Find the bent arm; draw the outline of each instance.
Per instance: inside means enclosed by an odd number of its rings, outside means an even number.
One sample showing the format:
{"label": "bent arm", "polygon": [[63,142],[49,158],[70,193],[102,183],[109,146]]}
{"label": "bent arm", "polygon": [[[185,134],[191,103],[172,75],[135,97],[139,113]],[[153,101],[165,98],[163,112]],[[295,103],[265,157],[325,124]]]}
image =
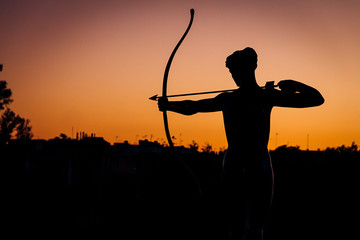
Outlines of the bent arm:
{"label": "bent arm", "polygon": [[296,81],[290,80],[279,81],[278,85],[281,91],[274,91],[272,96],[273,104],[274,106],[287,107],[302,108],[318,106],[322,105],[324,103],[324,99],[319,91],[314,88],[302,83]]}

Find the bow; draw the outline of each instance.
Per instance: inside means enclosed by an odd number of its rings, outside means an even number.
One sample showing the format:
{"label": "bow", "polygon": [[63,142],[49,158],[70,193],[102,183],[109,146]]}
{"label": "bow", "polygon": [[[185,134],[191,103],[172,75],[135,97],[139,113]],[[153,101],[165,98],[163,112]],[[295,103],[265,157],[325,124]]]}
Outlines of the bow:
{"label": "bow", "polygon": [[[189,24],[186,30],[174,49],[170,56],[165,69],[163,81],[162,97],[167,99],[167,84],[170,67],[173,59],[179,47],[185,38],[191,28],[194,16],[194,9],[191,9],[190,12],[191,16]],[[180,163],[184,166],[187,171],[189,172],[193,179],[197,188],[197,193],[200,194],[201,192],[200,186],[196,176],[195,175],[192,171],[186,164],[179,156],[177,153],[171,138],[168,123],[167,113],[165,109],[163,112],[163,117],[166,136],[169,143],[170,148],[172,149]]]}
{"label": "bow", "polygon": [[[166,98],[167,96],[167,85],[169,72],[172,61],[178,49],[188,33],[192,25],[193,20],[194,16],[194,9],[191,9],[190,12],[191,16],[189,24],[186,30],[174,49],[171,55],[170,56],[165,69],[163,80],[162,97]],[[169,129],[168,122],[167,114],[166,110],[164,111],[163,112],[163,116],[165,131],[167,139],[171,148],[174,149],[174,145],[172,141]]]}

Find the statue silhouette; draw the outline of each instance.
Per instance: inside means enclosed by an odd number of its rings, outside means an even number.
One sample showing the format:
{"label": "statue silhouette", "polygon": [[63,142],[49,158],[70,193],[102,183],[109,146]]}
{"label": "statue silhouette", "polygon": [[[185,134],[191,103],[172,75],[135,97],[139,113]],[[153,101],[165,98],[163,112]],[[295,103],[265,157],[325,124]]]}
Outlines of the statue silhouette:
{"label": "statue silhouette", "polygon": [[264,89],[257,84],[255,76],[255,71],[257,67],[257,54],[254,49],[248,47],[240,51],[236,51],[226,59],[226,66],[229,70],[235,82],[239,88],[235,91],[222,93],[213,98],[194,101],[187,100],[183,101],[168,101],[165,97],[158,100],[159,111],[167,110],[187,115],[203,112],[211,112],[222,111],[228,144],[228,148],[223,161],[223,179],[225,220],[228,226],[228,239],[235,239],[259,240],[263,239],[263,230],[272,204],[273,192],[273,173],[270,156],[268,150],[268,144],[270,128],[270,119],[271,111],[274,106],[300,108],[318,106],[324,103],[322,95],[315,89],[302,83],[291,80],[283,80],[278,83],[279,91],[269,84]]}

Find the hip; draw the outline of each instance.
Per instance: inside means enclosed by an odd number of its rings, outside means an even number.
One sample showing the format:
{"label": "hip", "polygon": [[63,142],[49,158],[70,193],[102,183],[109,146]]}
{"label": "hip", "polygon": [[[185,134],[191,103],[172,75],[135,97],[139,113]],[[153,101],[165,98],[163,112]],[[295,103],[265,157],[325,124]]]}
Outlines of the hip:
{"label": "hip", "polygon": [[251,170],[255,171],[267,169],[272,169],[271,162],[271,158],[267,148],[255,149],[249,149],[229,148],[226,152],[223,161],[223,171],[238,171]]}

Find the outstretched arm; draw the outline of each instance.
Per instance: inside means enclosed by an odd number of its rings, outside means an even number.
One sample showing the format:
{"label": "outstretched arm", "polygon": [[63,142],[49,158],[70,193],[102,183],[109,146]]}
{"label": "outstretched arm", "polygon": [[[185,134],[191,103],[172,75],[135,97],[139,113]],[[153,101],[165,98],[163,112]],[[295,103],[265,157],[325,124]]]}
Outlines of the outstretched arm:
{"label": "outstretched arm", "polygon": [[214,98],[206,99],[195,101],[190,100],[178,101],[172,101],[170,102],[165,99],[160,98],[158,102],[159,110],[162,111],[171,111],[179,113],[185,115],[192,115],[196,113],[203,112],[210,112],[221,111],[222,109],[222,100],[221,93],[220,95]]}
{"label": "outstretched arm", "polygon": [[281,91],[274,91],[271,97],[274,106],[287,107],[301,108],[318,106],[324,104],[324,99],[318,90],[314,88],[299,82],[292,80],[284,80],[277,83]]}

